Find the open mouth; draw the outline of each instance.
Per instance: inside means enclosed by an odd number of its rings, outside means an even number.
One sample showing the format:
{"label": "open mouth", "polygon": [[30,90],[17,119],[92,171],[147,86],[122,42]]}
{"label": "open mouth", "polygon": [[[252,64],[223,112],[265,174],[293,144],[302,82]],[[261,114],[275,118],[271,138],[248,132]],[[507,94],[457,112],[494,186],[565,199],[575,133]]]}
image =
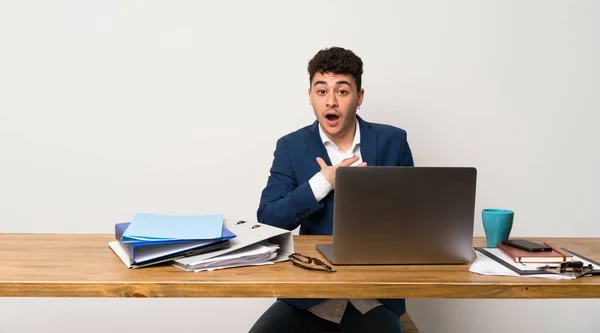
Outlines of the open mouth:
{"label": "open mouth", "polygon": [[325,120],[328,126],[330,127],[334,127],[338,124],[340,117],[337,115],[333,113],[327,113],[329,114],[325,114]]}

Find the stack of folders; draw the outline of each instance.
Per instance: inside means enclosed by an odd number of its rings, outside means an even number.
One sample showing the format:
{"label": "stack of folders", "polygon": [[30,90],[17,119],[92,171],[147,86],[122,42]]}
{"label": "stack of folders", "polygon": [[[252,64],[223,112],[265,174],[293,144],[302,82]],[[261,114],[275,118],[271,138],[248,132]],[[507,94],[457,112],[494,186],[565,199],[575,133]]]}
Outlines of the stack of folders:
{"label": "stack of folders", "polygon": [[128,268],[138,268],[172,261],[178,259],[227,248],[231,239],[236,238],[235,234],[225,227],[223,220],[223,215],[195,215],[181,216],[150,214],[136,214],[131,222],[119,223],[115,224],[115,241],[110,242],[109,246]]}
{"label": "stack of folders", "polygon": [[137,214],[131,222],[119,223],[115,225],[115,241],[109,242],[109,246],[128,268],[137,268],[164,263],[170,264],[185,271],[197,272],[236,267],[266,265],[287,260],[289,254],[294,253],[293,237],[291,231],[260,223],[243,221],[225,221],[222,215],[205,215],[181,216],[146,214]]}

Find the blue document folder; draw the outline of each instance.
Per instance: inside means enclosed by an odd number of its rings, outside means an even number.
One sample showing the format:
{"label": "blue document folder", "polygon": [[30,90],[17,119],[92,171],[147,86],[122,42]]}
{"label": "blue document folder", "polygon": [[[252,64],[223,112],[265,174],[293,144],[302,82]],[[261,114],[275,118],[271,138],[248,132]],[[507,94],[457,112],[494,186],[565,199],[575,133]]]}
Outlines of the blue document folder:
{"label": "blue document folder", "polygon": [[221,249],[229,244],[229,240],[237,236],[223,225],[220,238],[203,240],[175,240],[147,241],[135,240],[125,243],[120,241],[128,228],[131,224],[127,222],[115,224],[115,237],[121,247],[130,259],[130,263],[135,265],[148,264],[154,262],[162,262],[168,259],[175,259],[207,252],[216,249]]}
{"label": "blue document folder", "polygon": [[223,223],[223,214],[207,215],[190,215],[184,216],[152,214],[140,213],[135,216],[119,241],[126,243],[137,241],[163,241],[186,240],[200,240],[219,239],[222,237]]}

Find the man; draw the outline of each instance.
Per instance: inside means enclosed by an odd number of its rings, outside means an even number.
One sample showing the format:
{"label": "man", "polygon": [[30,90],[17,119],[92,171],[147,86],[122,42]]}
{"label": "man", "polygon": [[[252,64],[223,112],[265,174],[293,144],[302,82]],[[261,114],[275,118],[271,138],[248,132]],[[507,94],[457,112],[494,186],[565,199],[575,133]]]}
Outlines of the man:
{"label": "man", "polygon": [[[300,234],[331,235],[333,226],[333,202],[336,168],[343,166],[414,166],[405,130],[393,126],[366,122],[356,114],[363,100],[364,90],[361,86],[362,60],[351,51],[336,46],[318,52],[308,64],[310,85],[308,95],[317,120],[313,124],[282,137],[277,142],[269,178],[262,194],[257,214],[259,222],[291,230],[300,226]],[[398,317],[405,312],[405,299],[279,299],[258,319],[250,333],[277,332],[315,332],[326,331],[359,332],[402,332]]]}

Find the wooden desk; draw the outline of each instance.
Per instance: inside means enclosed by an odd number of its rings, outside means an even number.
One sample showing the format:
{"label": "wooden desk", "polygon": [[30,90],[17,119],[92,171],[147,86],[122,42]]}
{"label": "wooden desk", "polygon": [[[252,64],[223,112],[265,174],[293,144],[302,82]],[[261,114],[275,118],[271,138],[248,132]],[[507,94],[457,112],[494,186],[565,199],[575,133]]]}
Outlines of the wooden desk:
{"label": "wooden desk", "polygon": [[[537,298],[600,298],[600,277],[586,277],[573,280],[549,280],[545,279],[491,276],[482,276],[468,272],[469,265],[401,266],[336,266],[338,272],[332,273],[305,270],[286,262],[266,266],[248,267],[197,273],[186,272],[169,265],[128,270],[106,244],[113,239],[113,235],[17,234],[0,234],[0,297],[247,297],[349,298]],[[600,261],[600,239],[545,239],[595,260]],[[308,255],[319,256],[314,244],[329,241],[329,236],[295,236],[295,251]],[[474,245],[481,246],[485,240],[476,237]]]}

